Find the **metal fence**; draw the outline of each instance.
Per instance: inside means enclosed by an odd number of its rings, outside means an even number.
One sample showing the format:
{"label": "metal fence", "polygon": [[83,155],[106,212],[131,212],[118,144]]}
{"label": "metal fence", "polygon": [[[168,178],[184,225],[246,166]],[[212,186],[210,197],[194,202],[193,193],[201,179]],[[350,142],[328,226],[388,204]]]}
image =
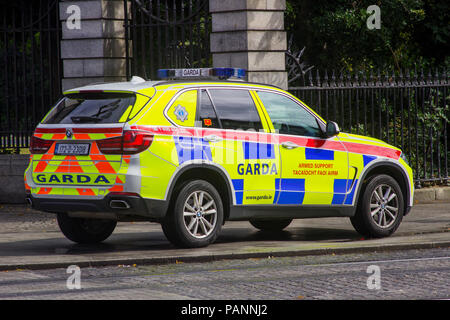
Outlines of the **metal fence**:
{"label": "metal fence", "polygon": [[422,72],[408,71],[397,72],[357,72],[350,74],[341,74],[337,75],[333,72],[312,72],[304,78],[305,84],[300,87],[290,87],[289,91],[307,104],[327,120],[331,120],[338,123],[342,131],[374,137],[394,145],[402,149],[406,155],[414,172],[416,186],[420,187],[423,183],[447,183],[449,179],[448,171],[450,154],[448,145],[450,132],[449,127],[449,107],[450,97],[448,75],[446,70]]}
{"label": "metal fence", "polygon": [[7,150],[17,152],[23,147],[28,147],[29,138],[37,123],[45,114],[49,107],[59,97],[61,90],[61,85],[60,81],[62,73],[60,54],[60,30],[58,0],[44,0],[34,1],[18,0],[16,1],[2,1],[0,15],[0,64],[1,68],[0,77],[0,152]]}
{"label": "metal fence", "polygon": [[[126,72],[128,77],[136,75],[149,79],[156,79],[157,69],[164,68],[199,67],[209,67],[212,63],[209,41],[209,36],[211,28],[211,20],[209,12],[209,0],[124,0],[125,18],[126,55],[127,63]],[[126,4],[130,2],[130,10]]]}
{"label": "metal fence", "polygon": [[[358,72],[351,74],[336,74],[332,72],[305,72],[310,69],[300,64],[300,77],[295,81],[299,86],[290,86],[289,90],[327,119],[337,121],[343,131],[375,137],[399,147],[405,152],[414,171],[415,179],[418,186],[426,182],[448,182],[449,152],[449,84],[447,70],[390,72],[380,71],[374,73]],[[28,148],[29,138],[37,123],[60,94],[62,71],[60,53],[61,30],[59,21],[58,0],[2,1],[0,16],[0,64],[2,68],[0,75],[0,152],[9,151],[19,152],[20,148]],[[124,0],[127,76],[139,75],[145,78],[155,78],[157,68],[194,67],[206,67],[212,64],[209,43],[211,24],[207,0]],[[289,72],[298,73],[297,69],[288,68]],[[301,53],[290,58],[300,58]]]}

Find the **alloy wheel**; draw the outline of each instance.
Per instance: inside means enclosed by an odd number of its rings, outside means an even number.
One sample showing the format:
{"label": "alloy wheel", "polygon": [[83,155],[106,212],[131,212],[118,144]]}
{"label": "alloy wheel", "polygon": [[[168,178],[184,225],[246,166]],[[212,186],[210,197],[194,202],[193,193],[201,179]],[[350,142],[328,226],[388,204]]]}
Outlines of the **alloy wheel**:
{"label": "alloy wheel", "polygon": [[389,227],[396,221],[399,209],[398,197],[394,189],[390,186],[386,184],[381,184],[374,189],[371,196],[370,201],[370,212],[374,223],[379,227],[384,229]]}
{"label": "alloy wheel", "polygon": [[205,191],[195,191],[190,194],[184,204],[183,212],[184,224],[188,232],[195,238],[206,238],[214,229],[217,222],[217,209],[215,201],[209,193]]}

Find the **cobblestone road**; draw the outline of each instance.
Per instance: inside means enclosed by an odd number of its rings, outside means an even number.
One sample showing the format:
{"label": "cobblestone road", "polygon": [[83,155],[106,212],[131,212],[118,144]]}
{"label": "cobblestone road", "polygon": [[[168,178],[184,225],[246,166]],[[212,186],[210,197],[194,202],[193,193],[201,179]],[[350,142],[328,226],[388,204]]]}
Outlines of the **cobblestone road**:
{"label": "cobblestone road", "polygon": [[[154,266],[121,266],[98,268],[81,268],[81,289],[68,289],[66,284],[69,276],[65,269],[31,271],[23,270],[0,272],[0,299],[197,299],[201,300],[228,299],[400,299],[450,299],[450,249],[431,249],[365,254],[314,256],[299,257],[216,261],[209,263],[183,263]],[[375,274],[366,272],[371,264],[380,268],[380,289],[369,289],[367,285],[368,278]]]}

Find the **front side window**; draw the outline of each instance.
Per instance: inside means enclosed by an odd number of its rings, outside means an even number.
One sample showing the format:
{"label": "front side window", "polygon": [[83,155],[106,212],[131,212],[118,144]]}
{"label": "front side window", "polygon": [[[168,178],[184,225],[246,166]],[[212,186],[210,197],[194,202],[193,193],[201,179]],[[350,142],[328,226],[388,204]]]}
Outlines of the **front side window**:
{"label": "front side window", "polygon": [[45,118],[42,123],[47,124],[72,124],[95,123],[112,123],[123,122],[124,114],[129,114],[136,100],[135,94],[129,93],[73,93],[65,96],[49,113]]}
{"label": "front side window", "polygon": [[300,105],[286,96],[274,93],[261,91],[257,93],[263,104],[272,122],[275,129],[278,133],[283,134],[317,137],[322,137],[322,131],[317,120],[313,115]]}
{"label": "front side window", "polygon": [[251,96],[248,90],[224,89],[210,89],[209,91],[219,119],[223,129],[248,130],[257,131],[262,130],[262,124],[258,112]]}

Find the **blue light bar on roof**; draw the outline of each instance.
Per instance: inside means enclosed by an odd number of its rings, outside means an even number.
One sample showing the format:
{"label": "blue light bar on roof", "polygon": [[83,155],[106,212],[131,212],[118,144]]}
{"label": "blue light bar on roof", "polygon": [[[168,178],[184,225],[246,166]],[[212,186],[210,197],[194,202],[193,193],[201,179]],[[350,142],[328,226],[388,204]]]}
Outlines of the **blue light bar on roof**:
{"label": "blue light bar on roof", "polygon": [[238,68],[191,68],[187,69],[158,69],[158,77],[161,79],[187,79],[204,78],[208,78],[231,79],[229,78],[238,79],[244,79],[246,74],[246,70]]}

